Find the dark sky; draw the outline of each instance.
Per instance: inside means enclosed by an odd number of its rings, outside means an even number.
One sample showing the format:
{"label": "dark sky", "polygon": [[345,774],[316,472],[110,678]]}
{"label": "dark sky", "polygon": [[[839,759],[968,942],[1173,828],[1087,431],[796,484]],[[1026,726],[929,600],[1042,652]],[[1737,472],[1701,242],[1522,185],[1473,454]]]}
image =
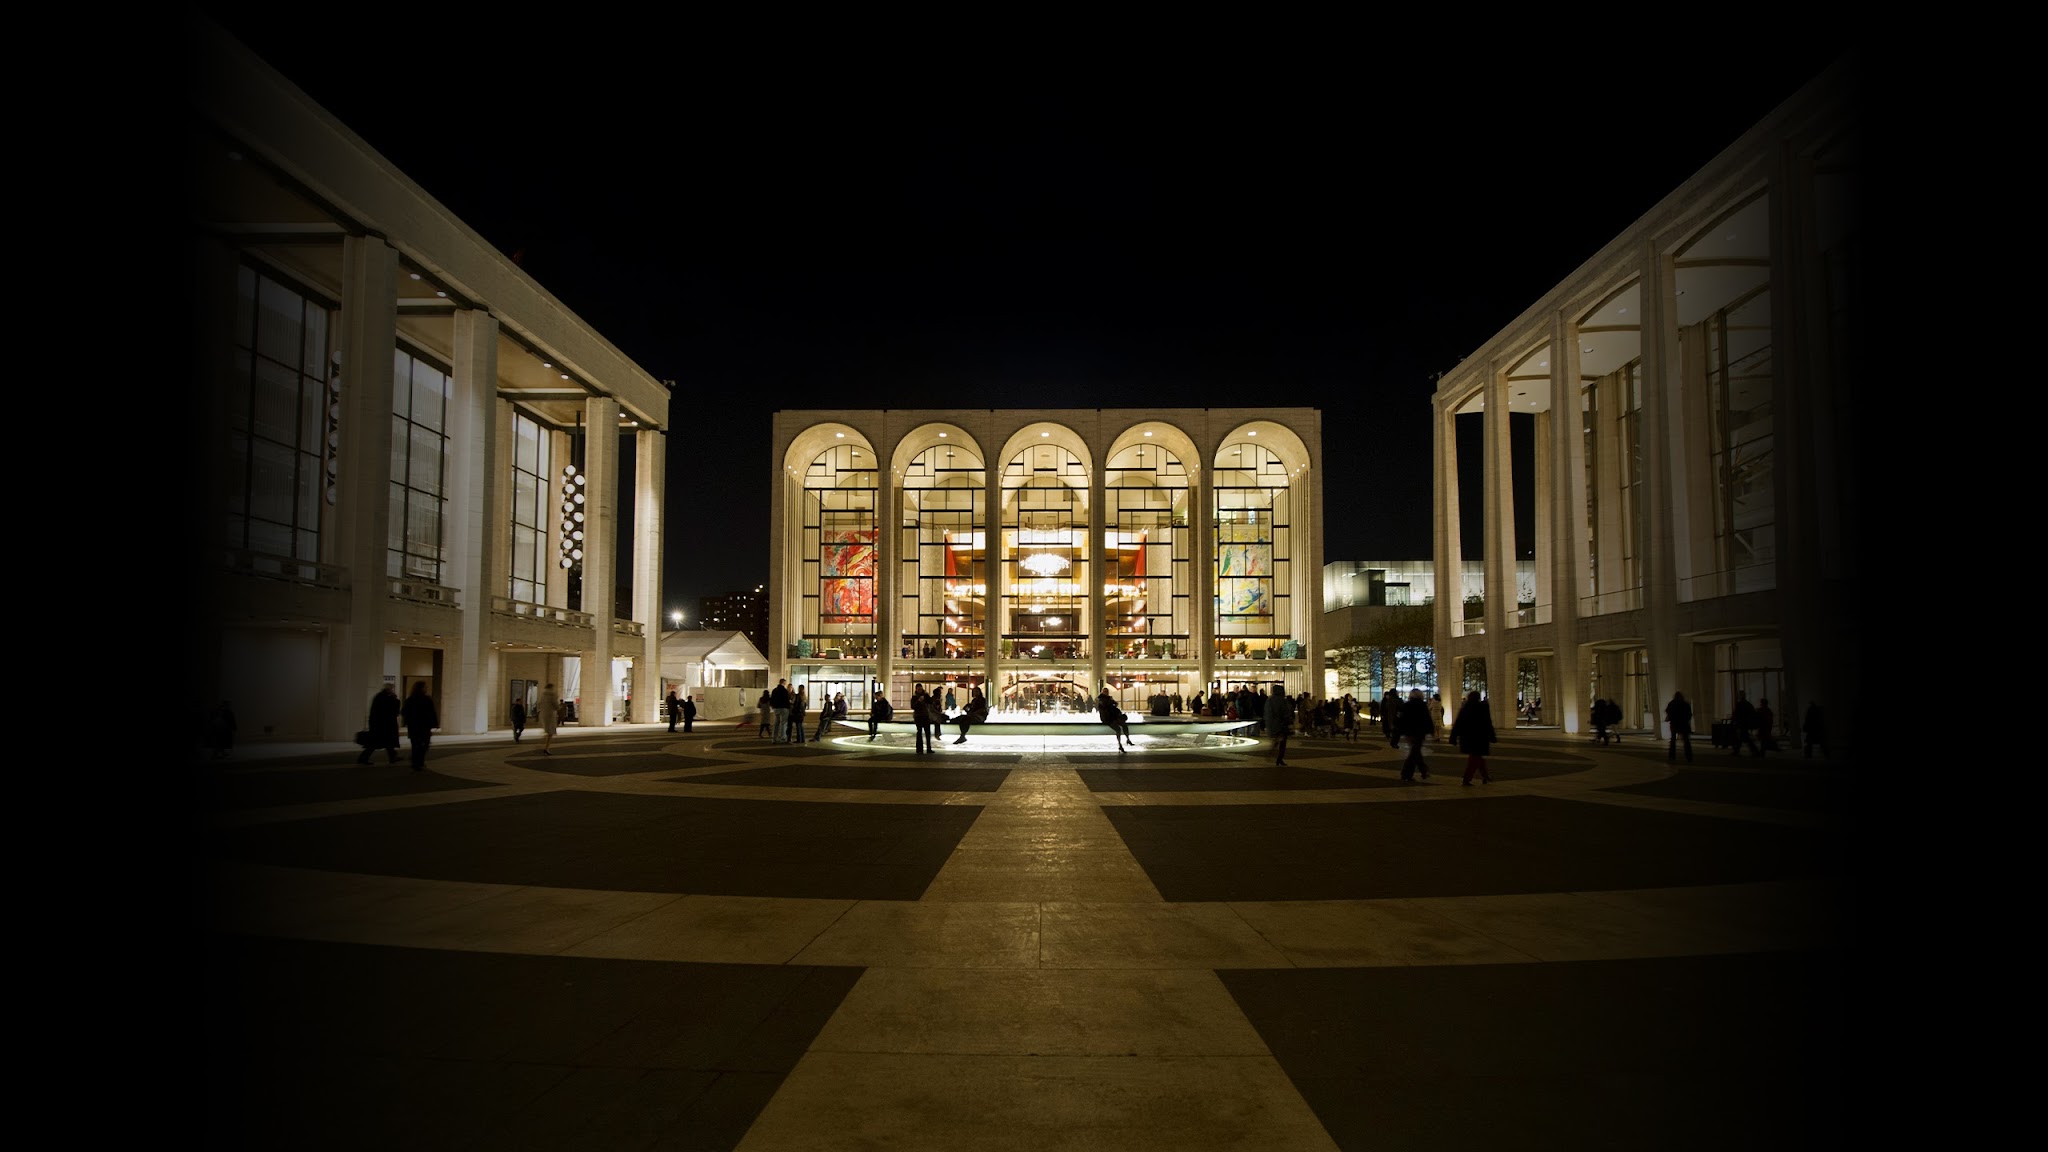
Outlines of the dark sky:
{"label": "dark sky", "polygon": [[1323,411],[1327,559],[1427,558],[1430,554],[1429,405],[1433,382],[1843,52],[1840,38],[1818,32],[1702,41],[1702,59],[1671,58],[1653,78],[1581,59],[1599,40],[1563,51],[1529,43],[1490,65],[1455,46],[1361,57],[1307,42],[1288,58],[1225,42],[1166,66],[1158,49],[943,57],[833,43],[830,52],[550,9],[545,22],[508,28],[479,12],[408,7],[405,39],[371,20],[320,21],[273,6],[219,20],[656,378],[674,379],[664,582],[669,607],[766,581],[770,412],[800,408],[1309,406]]}

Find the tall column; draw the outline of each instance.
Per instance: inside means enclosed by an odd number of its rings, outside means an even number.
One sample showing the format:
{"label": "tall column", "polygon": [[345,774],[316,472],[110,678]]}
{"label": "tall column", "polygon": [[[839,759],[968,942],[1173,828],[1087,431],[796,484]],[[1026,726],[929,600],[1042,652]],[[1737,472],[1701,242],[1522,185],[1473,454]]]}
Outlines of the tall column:
{"label": "tall column", "polygon": [[[1291,635],[1300,637],[1304,659],[1304,689],[1317,699],[1324,695],[1323,674],[1324,639],[1321,634],[1321,624],[1324,618],[1322,572],[1326,552],[1323,527],[1321,471],[1311,459],[1290,481],[1290,491],[1299,493],[1296,514],[1300,527],[1295,530],[1295,547],[1306,552],[1306,563],[1296,560],[1297,614],[1290,628]],[[1308,451],[1313,455],[1321,443],[1319,416],[1317,426],[1305,440]]]}
{"label": "tall column", "polygon": [[1206,693],[1214,674],[1215,661],[1214,650],[1216,613],[1212,482],[1214,445],[1205,442],[1202,450],[1208,454],[1206,459],[1190,462],[1187,520],[1189,532],[1190,636],[1196,662],[1196,680],[1194,690]]}
{"label": "tall column", "polygon": [[[985,547],[987,582],[987,636],[983,661],[985,689],[993,709],[1000,696],[1000,684],[997,675],[1003,633],[1006,631],[1007,609],[1004,601],[1002,551],[1002,462],[991,461],[985,471]],[[984,432],[984,451],[988,451]]]}
{"label": "tall column", "polygon": [[1497,718],[1515,703],[1518,671],[1510,660],[1508,620],[1518,611],[1519,592],[1514,530],[1513,472],[1508,380],[1497,364],[1487,363],[1484,391],[1483,476],[1482,515],[1484,521],[1483,548],[1485,571],[1485,648],[1487,664],[1487,694]]}
{"label": "tall column", "polygon": [[1586,731],[1590,724],[1587,678],[1584,672],[1579,607],[1585,563],[1585,444],[1583,402],[1579,385],[1581,356],[1576,325],[1560,312],[1552,318],[1551,397],[1547,437],[1538,437],[1537,452],[1551,461],[1551,483],[1544,491],[1551,516],[1547,552],[1539,548],[1539,563],[1549,570],[1549,597],[1556,658],[1558,713],[1566,733]]}
{"label": "tall column", "polygon": [[661,665],[663,542],[665,517],[666,435],[658,429],[643,429],[635,434],[635,510],[633,560],[633,618],[643,625],[642,638],[634,653],[635,670],[631,720],[636,723],[656,723],[662,706]]}
{"label": "tall column", "polygon": [[342,300],[335,343],[340,352],[342,424],[332,533],[323,532],[323,560],[346,569],[350,579],[350,617],[347,623],[330,626],[327,650],[328,702],[321,712],[325,739],[347,741],[362,727],[369,699],[382,686],[387,652],[385,621],[391,596],[386,561],[390,543],[391,441],[398,257],[396,251],[375,237],[351,236],[343,240]]}
{"label": "tall column", "polygon": [[[1455,402],[1444,393],[1441,384],[1433,401],[1432,458],[1432,529],[1435,594],[1435,632],[1439,660],[1453,643],[1463,650],[1462,637],[1453,634],[1463,617],[1456,411]],[[1440,692],[1445,696],[1447,710],[1462,698],[1462,668],[1454,658],[1449,668],[1437,667]],[[1373,699],[1383,694],[1384,686],[1374,685]]]}
{"label": "tall column", "polygon": [[877,460],[875,614],[875,669],[873,676],[886,690],[900,638],[902,523],[902,492],[899,473],[894,466],[896,442],[874,444]]}
{"label": "tall column", "polygon": [[448,423],[448,476],[446,542],[450,563],[444,582],[460,591],[461,628],[453,651],[444,654],[439,712],[443,733],[478,733],[488,730],[495,690],[488,666],[493,662],[490,644],[491,536],[487,525],[502,518],[497,513],[504,483],[495,433],[498,321],[487,312],[459,308],[453,319],[452,391]]}
{"label": "tall column", "polygon": [[[1675,267],[1651,238],[1643,240],[1640,253],[1640,292],[1643,381],[1642,392],[1643,472],[1638,510],[1642,521],[1643,616],[1648,643],[1647,689],[1652,702],[1668,700],[1674,691],[1684,691],[1697,709],[1711,708],[1711,699],[1693,680],[1690,646],[1677,634],[1676,541],[1677,519],[1674,494],[1684,488],[1676,472],[1683,467],[1682,375],[1677,327]],[[1653,708],[1661,734],[1664,727],[1660,706]],[[1702,730],[1711,716],[1698,717]]]}
{"label": "tall column", "polygon": [[592,617],[593,647],[583,653],[578,721],[582,725],[610,726],[617,689],[610,664],[617,645],[612,623],[616,614],[615,560],[619,530],[617,519],[617,492],[619,481],[619,404],[611,397],[593,396],[585,401],[585,437],[586,513],[582,587],[582,610]]}
{"label": "tall column", "polygon": [[1102,445],[1096,445],[1090,465],[1088,497],[1088,528],[1090,545],[1088,558],[1087,609],[1089,683],[1086,690],[1091,699],[1106,682],[1106,651],[1110,640],[1107,630],[1105,586],[1110,577],[1109,560],[1113,554],[1107,545],[1106,482]]}

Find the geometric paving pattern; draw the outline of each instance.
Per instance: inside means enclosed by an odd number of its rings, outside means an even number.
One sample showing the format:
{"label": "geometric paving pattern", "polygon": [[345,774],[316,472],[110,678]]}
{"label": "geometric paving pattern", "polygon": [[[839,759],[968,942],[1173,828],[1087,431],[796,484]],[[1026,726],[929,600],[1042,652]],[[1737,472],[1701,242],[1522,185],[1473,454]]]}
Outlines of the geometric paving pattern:
{"label": "geometric paving pattern", "polygon": [[436,738],[428,770],[353,763],[354,748],[240,749],[231,761],[195,763],[189,791],[205,813],[193,894],[203,920],[207,1148],[952,1149],[1823,1148],[1853,1143],[1845,1109],[1862,1018],[1851,1011],[1861,786],[1848,764],[1741,760],[1698,746],[1691,766],[1558,734],[1514,733],[1497,747],[1491,785],[1460,787],[1461,757],[1433,747],[1431,781],[1400,783],[1401,752],[1380,741],[1292,738],[1283,770],[1270,750],[976,753],[971,742],[930,758],[856,740],[804,746],[632,725],[560,733],[548,758],[501,735]]}

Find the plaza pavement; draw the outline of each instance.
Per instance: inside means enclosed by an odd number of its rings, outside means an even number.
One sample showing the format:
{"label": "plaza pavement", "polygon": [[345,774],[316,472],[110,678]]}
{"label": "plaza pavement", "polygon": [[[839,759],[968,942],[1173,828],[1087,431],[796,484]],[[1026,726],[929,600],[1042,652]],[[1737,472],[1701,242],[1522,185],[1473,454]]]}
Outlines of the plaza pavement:
{"label": "plaza pavement", "polygon": [[990,1150],[1822,1149],[1851,1145],[1862,789],[1854,765],[1784,754],[1740,760],[1701,741],[1689,766],[1637,733],[1608,748],[1552,730],[1510,732],[1490,759],[1493,784],[1461,787],[1462,756],[1433,746],[1429,781],[1404,785],[1385,740],[1293,737],[1282,769],[1269,748],[1116,752],[1108,735],[1070,751],[998,752],[945,742],[934,756],[879,741],[777,745],[725,720],[671,735],[663,724],[564,729],[544,756],[535,733],[436,738],[425,773],[338,745],[255,745],[191,763],[204,1020],[202,1146],[215,1149]]}

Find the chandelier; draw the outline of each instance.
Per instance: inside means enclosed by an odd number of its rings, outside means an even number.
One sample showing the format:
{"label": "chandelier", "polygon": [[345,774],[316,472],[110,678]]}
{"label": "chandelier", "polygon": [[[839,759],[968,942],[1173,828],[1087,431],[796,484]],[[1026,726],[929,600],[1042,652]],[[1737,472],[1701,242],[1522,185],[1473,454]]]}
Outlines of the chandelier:
{"label": "chandelier", "polygon": [[1049,553],[1042,552],[1027,556],[1019,561],[1020,567],[1038,576],[1050,577],[1066,571],[1071,567],[1069,561],[1062,557]]}

